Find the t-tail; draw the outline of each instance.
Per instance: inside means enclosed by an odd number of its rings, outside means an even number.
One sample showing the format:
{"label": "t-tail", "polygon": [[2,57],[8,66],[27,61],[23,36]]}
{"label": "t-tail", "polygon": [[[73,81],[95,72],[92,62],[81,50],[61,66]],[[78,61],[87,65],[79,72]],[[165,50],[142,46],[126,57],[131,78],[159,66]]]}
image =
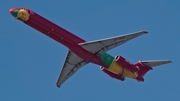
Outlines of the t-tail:
{"label": "t-tail", "polygon": [[139,61],[135,64],[133,65],[139,68],[138,75],[136,78],[136,80],[140,81],[144,81],[144,78],[143,77],[148,71],[154,69],[152,67],[158,66],[161,65],[166,64],[172,62],[169,60],[151,60],[147,61]]}

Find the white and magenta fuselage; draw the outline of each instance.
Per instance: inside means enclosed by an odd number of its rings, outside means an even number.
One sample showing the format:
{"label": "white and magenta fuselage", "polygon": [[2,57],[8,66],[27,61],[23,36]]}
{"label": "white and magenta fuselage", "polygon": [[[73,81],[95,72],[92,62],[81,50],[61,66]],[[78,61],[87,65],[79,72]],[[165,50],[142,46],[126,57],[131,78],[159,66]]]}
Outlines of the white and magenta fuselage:
{"label": "white and magenta fuselage", "polygon": [[[112,57],[111,65],[107,65],[102,61],[102,57],[100,57],[90,52],[79,45],[81,43],[87,42],[86,41],[68,31],[57,25],[48,20],[36,13],[29,9],[25,8],[12,8],[11,10],[10,8],[10,13],[16,18],[20,20],[26,24],[37,30],[41,32],[47,36],[66,46],[67,47],[73,52],[81,58],[89,62],[102,66],[102,71],[103,71],[112,77],[123,81],[125,76],[126,77],[133,78],[139,80],[139,81],[143,81],[144,79],[141,77],[144,73],[142,75],[138,75],[138,72],[139,68],[135,67],[140,65],[140,62],[137,63],[139,64],[133,65],[125,60],[123,57],[117,57],[116,59]],[[150,70],[152,68],[147,67],[148,69],[146,70]],[[108,54],[106,53],[105,53],[104,56]]]}
{"label": "white and magenta fuselage", "polygon": [[16,17],[20,20],[26,24],[39,31],[51,38],[64,45],[67,47],[76,54],[80,57],[87,61],[100,65],[103,65],[99,57],[89,52],[80,46],[79,43],[83,43],[86,41],[79,37],[78,37],[70,32],[55,24],[36,13],[31,10],[30,10],[26,8],[13,8],[9,11],[12,12],[15,10],[24,10],[28,12],[27,16],[25,12],[24,11],[24,17],[28,17],[27,20],[24,20],[20,18],[23,17],[23,15],[20,15],[20,17],[17,17],[18,15]]}

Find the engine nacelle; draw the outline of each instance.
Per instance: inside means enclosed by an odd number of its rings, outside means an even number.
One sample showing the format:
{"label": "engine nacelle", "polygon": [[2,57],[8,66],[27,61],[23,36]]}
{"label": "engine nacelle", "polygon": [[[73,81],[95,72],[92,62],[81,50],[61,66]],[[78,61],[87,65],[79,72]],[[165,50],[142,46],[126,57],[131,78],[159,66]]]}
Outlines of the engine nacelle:
{"label": "engine nacelle", "polygon": [[125,80],[124,76],[118,75],[110,71],[103,67],[100,67],[102,71],[109,75],[110,77],[115,78],[119,80],[124,81]]}
{"label": "engine nacelle", "polygon": [[129,62],[125,60],[122,56],[116,56],[116,58],[115,58],[117,63],[127,69],[133,72],[137,72],[139,69],[135,66]]}

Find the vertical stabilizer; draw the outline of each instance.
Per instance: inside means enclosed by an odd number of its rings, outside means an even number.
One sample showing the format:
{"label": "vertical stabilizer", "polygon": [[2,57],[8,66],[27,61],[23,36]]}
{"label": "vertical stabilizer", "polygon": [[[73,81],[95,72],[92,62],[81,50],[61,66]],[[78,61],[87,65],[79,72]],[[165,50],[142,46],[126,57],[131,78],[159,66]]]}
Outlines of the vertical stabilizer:
{"label": "vertical stabilizer", "polygon": [[135,64],[133,65],[136,66],[139,68],[138,75],[136,79],[139,81],[144,81],[144,78],[143,77],[148,71],[154,69],[152,67],[158,66],[161,65],[166,64],[172,62],[169,60],[149,60],[145,61],[139,61]]}

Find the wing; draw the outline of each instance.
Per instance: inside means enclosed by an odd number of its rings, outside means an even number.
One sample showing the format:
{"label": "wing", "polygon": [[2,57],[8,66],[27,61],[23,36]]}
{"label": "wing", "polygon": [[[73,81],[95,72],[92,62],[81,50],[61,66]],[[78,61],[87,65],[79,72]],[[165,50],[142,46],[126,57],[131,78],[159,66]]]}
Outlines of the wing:
{"label": "wing", "polygon": [[79,57],[71,51],[68,51],[68,53],[62,69],[59,77],[57,83],[56,82],[57,87],[60,87],[62,84],[64,82],[71,76],[79,69],[83,66],[87,64],[89,62],[87,62]]}
{"label": "wing", "polygon": [[139,31],[141,32],[137,32],[133,33],[120,36],[118,36],[110,38],[99,40],[88,42],[78,44],[82,46],[82,47],[90,52],[95,54],[99,56],[104,53],[111,49],[116,47],[128,41],[141,35],[147,33],[147,31]]}

